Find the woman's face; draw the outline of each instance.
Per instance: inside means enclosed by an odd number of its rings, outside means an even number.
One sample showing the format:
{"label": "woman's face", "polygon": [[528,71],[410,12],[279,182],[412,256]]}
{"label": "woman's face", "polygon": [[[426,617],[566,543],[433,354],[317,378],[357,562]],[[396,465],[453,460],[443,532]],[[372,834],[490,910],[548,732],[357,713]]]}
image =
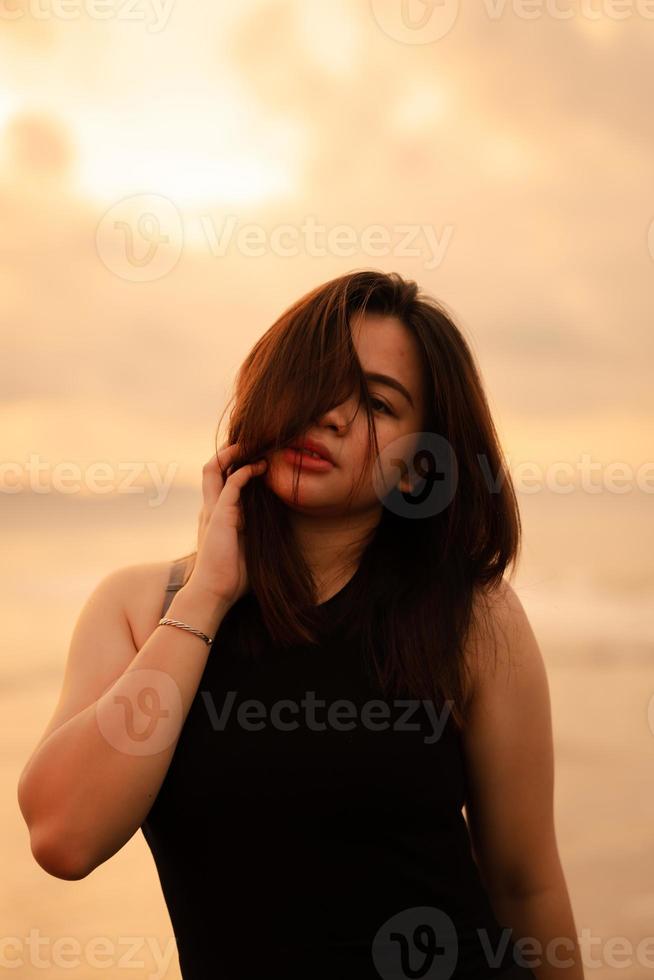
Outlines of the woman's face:
{"label": "woman's face", "polygon": [[[399,455],[405,460],[410,474],[414,471],[411,464],[412,434],[422,431],[424,412],[424,395],[418,346],[411,332],[395,317],[369,313],[352,317],[352,337],[359,360],[367,379],[381,460],[373,462],[373,470],[383,471],[391,486],[398,486],[403,490],[410,490],[410,477],[403,476],[399,467],[389,469],[388,457]],[[348,496],[365,467],[368,438],[367,418],[363,405],[358,409],[354,394],[345,402],[328,410],[304,436],[322,443],[327,449],[334,464],[331,468],[312,470],[303,464],[299,481],[297,505],[293,499],[293,462],[285,458],[285,450],[279,450],[268,455],[268,468],[261,478],[289,507],[307,513],[336,516],[346,510]],[[381,498],[374,488],[373,473],[370,469],[351,502],[349,511],[363,512],[381,507]],[[386,375],[391,381],[385,381],[373,375]]]}

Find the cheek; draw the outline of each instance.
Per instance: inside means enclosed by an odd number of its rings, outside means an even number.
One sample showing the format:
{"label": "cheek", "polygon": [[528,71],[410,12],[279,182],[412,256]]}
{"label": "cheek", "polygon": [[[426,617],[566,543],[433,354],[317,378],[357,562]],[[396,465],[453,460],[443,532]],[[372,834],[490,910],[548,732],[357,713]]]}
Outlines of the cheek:
{"label": "cheek", "polygon": [[367,467],[369,472],[373,472],[385,455],[386,448],[397,442],[399,435],[405,430],[400,427],[398,419],[394,416],[379,414],[374,417],[374,429],[377,441],[377,450],[370,436],[370,447],[371,461],[367,463],[369,436],[367,424],[364,420],[352,434],[352,438],[348,448],[348,454],[352,461],[352,465],[358,473]]}
{"label": "cheek", "polygon": [[[351,441],[347,455],[347,467],[352,473],[359,474],[364,471],[370,472],[375,463],[376,456],[374,443],[369,446],[368,441],[368,433],[365,431]],[[380,448],[381,446],[380,434],[377,430],[377,437]]]}
{"label": "cheek", "polygon": [[278,452],[267,455],[268,465],[265,471],[259,479],[263,480],[268,488],[277,492],[284,487],[290,482],[291,474],[291,470],[280,457],[282,455]]}
{"label": "cheek", "polygon": [[376,462],[376,473],[386,486],[386,492],[396,485],[400,479],[412,479],[415,473],[417,438],[415,432],[394,428],[383,433],[378,432],[379,450],[379,456]]}

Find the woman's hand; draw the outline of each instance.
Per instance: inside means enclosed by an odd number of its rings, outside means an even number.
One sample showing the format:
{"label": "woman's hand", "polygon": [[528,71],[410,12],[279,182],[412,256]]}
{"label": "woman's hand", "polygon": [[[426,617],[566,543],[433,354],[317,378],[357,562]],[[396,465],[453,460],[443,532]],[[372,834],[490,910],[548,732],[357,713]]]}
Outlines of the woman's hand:
{"label": "woman's hand", "polygon": [[254,463],[244,465],[224,479],[223,475],[239,455],[238,442],[220,449],[203,467],[203,504],[199,516],[197,553],[192,572],[185,587],[196,588],[232,605],[248,590],[249,584],[245,559],[243,536],[243,513],[240,495],[242,487],[253,477],[265,472],[267,465],[265,458]]}

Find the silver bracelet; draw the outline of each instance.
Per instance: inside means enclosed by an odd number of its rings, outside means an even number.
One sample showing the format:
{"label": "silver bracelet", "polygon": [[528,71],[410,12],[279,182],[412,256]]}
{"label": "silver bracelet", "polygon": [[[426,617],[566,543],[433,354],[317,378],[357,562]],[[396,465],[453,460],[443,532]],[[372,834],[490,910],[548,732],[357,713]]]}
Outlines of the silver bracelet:
{"label": "silver bracelet", "polygon": [[162,618],[157,625],[168,625],[175,626],[190,632],[198,636],[209,646],[211,646],[214,639],[208,636],[204,633],[180,621],[168,618]]}

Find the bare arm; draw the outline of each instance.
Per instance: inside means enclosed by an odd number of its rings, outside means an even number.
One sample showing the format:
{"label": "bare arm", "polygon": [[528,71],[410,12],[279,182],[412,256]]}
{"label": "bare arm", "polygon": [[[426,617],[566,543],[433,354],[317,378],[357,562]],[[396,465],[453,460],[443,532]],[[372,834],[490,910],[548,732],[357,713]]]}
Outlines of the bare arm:
{"label": "bare arm", "polygon": [[[131,566],[105,577],[85,604],[73,633],[61,697],[50,724],[22,772],[18,787],[18,803],[30,832],[30,845],[35,859],[49,874],[66,879],[80,879],[119,850],[143,823],[163,782],[210,653],[201,637],[168,625],[157,626],[164,583],[154,593],[147,587],[151,566]],[[199,514],[198,549],[191,577],[173,598],[168,614],[213,637],[227,611],[248,588],[240,491],[248,480],[265,472],[267,459],[247,463],[237,442],[216,452],[203,468],[203,505]],[[134,630],[127,611],[134,599],[148,606],[147,624]],[[139,650],[133,638],[136,632],[143,639]]]}
{"label": "bare arm", "polygon": [[533,941],[524,944],[525,960],[539,980],[584,980],[583,968],[570,901],[558,851],[554,820],[554,757],[549,690],[546,672],[540,649],[518,596],[506,581],[494,599],[488,630],[476,632],[470,647],[476,676],[470,718],[463,735],[470,786],[466,811],[475,857],[499,922],[513,930],[513,942],[528,937]]}
{"label": "bare arm", "polygon": [[[35,859],[49,873],[68,880],[82,878],[119,850],[141,826],[164,779],[209,654],[209,647],[197,636],[170,626],[155,627],[140,650],[136,649],[125,608],[143,574],[140,566],[129,566],[103,578],[83,607],[73,633],[61,696],[52,719],[22,773],[18,787],[18,803],[30,832],[30,845]],[[213,637],[229,605],[213,595],[188,585],[176,592],[167,615],[192,625]]]}

